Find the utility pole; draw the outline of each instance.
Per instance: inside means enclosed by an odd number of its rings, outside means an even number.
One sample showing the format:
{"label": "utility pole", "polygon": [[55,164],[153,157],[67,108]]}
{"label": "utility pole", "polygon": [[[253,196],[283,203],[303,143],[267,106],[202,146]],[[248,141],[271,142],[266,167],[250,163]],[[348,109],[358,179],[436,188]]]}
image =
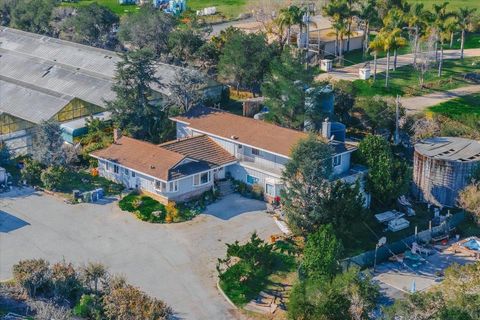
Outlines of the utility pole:
{"label": "utility pole", "polygon": [[399,111],[400,99],[399,95],[397,95],[396,100],[396,114],[395,125],[394,144],[397,145],[398,145],[399,141]]}

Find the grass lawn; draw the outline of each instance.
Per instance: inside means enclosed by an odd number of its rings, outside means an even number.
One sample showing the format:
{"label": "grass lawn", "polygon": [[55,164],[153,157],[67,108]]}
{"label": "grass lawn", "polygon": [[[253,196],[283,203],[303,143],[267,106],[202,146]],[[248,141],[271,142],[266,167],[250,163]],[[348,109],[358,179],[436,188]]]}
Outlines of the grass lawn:
{"label": "grass lawn", "polygon": [[[466,7],[477,8],[477,11],[480,10],[480,1],[476,0],[451,0],[447,2],[449,2],[448,9],[451,10],[455,10],[461,7]],[[434,0],[410,0],[407,2],[414,3],[424,3],[425,7],[428,8],[433,8],[433,4],[440,4],[444,1]]]}
{"label": "grass lawn", "polygon": [[102,177],[96,176],[92,176],[89,172],[85,171],[80,171],[76,172],[72,171],[67,171],[62,175],[62,180],[56,190],[61,193],[71,194],[73,190],[80,190],[81,192],[90,191],[99,188],[103,188],[103,189],[107,195],[118,194],[124,188],[123,186],[110,181]]}
{"label": "grass lawn", "polygon": [[359,96],[372,96],[376,95],[389,96],[393,96],[397,95],[404,96],[415,96],[452,89],[472,84],[472,83],[462,78],[465,73],[474,72],[478,72],[480,62],[480,58],[468,58],[463,61],[459,60],[445,60],[443,65],[442,79],[437,78],[437,68],[433,66],[425,76],[425,87],[422,89],[419,88],[419,81],[418,72],[411,66],[407,66],[399,68],[395,71],[390,72],[389,88],[385,88],[385,73],[377,74],[377,81],[373,82],[373,78],[367,81],[361,80],[354,80],[353,84]]}
{"label": "grass lawn", "polygon": [[119,4],[118,0],[80,0],[77,2],[62,2],[60,6],[73,7],[79,7],[86,6],[92,3],[96,2],[101,5],[108,7],[111,10],[118,15],[121,15],[129,13],[134,13],[140,8],[134,4],[124,5]]}
{"label": "grass lawn", "polygon": [[218,13],[228,18],[236,18],[242,13],[246,12],[246,6],[249,2],[255,0],[187,0],[187,4],[188,8],[194,11],[208,7],[216,7]]}
{"label": "grass lawn", "polygon": [[470,95],[457,98],[428,108],[428,111],[435,114],[439,114],[455,121],[457,121],[472,128],[476,130],[480,130],[480,93]]}
{"label": "grass lawn", "polygon": [[[362,49],[354,50],[344,54],[344,66],[348,66],[368,61],[373,61],[373,55],[367,54],[364,60]],[[465,49],[480,48],[480,33],[467,33],[464,46]],[[460,49],[460,33],[455,35],[453,45],[451,49],[448,43],[445,47],[444,46],[445,50],[454,49]],[[411,53],[411,48],[410,43],[404,47],[399,49],[398,53],[399,55]],[[381,52],[378,54],[378,58],[382,58],[386,57],[386,53]],[[376,35],[370,35],[370,40],[374,39]]]}

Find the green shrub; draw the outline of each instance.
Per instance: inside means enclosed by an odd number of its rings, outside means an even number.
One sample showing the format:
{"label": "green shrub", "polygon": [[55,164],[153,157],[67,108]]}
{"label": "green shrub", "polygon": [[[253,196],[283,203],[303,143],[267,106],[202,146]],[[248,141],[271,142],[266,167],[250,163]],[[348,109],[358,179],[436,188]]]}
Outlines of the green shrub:
{"label": "green shrub", "polygon": [[134,206],[133,205],[133,201],[138,198],[138,195],[134,194],[129,194],[121,199],[119,202],[119,206],[121,210],[125,211],[134,212],[135,210]]}
{"label": "green shrub", "polygon": [[76,306],[74,307],[73,312],[74,315],[77,316],[90,319],[101,319],[102,310],[101,303],[100,299],[96,295],[92,294],[84,295],[83,294]]}
{"label": "green shrub", "polygon": [[[165,221],[166,211],[164,205],[155,200],[150,197],[146,196],[140,196],[136,194],[129,194],[119,201],[119,207],[124,211],[133,212],[137,218],[143,221],[158,223]],[[156,212],[156,214],[152,213]]]}
{"label": "green shrub", "polygon": [[24,161],[23,169],[22,167],[21,172],[21,178],[22,180],[26,180],[28,184],[33,185],[40,185],[41,183],[40,177],[43,167],[40,162],[27,158]]}
{"label": "green shrub", "polygon": [[62,179],[65,172],[64,168],[62,167],[52,166],[54,167],[49,167],[41,172],[40,178],[42,183],[45,188],[49,190],[53,190],[57,188],[62,183]]}

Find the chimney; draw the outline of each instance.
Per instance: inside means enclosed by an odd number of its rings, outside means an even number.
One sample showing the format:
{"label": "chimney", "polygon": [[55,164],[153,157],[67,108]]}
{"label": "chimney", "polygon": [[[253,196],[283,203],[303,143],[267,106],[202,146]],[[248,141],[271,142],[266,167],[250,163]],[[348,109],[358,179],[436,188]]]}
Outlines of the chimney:
{"label": "chimney", "polygon": [[327,139],[330,139],[331,135],[331,132],[332,124],[329,120],[329,118],[325,118],[324,122],[322,124],[322,136]]}
{"label": "chimney", "polygon": [[117,128],[114,128],[113,131],[113,137],[114,143],[118,143],[116,142],[121,138],[122,134],[121,130]]}

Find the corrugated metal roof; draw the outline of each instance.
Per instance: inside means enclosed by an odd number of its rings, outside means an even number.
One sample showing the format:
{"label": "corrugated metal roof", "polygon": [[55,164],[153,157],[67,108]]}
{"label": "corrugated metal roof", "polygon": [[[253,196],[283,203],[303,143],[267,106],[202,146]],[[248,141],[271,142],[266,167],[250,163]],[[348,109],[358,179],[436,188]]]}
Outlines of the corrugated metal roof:
{"label": "corrugated metal roof", "polygon": [[16,117],[38,124],[42,121],[50,119],[71,101],[71,97],[53,95],[46,92],[19,85],[18,84],[6,81],[0,78],[0,113],[4,112]]}
{"label": "corrugated metal roof", "polygon": [[431,158],[452,161],[468,162],[471,161],[480,161],[480,142],[474,140],[455,137],[433,137],[435,138],[424,139],[415,145],[415,150],[421,154]]}
{"label": "corrugated metal roof", "polygon": [[[71,94],[68,87],[62,87],[62,81],[78,82],[77,94],[83,93],[85,97],[91,99],[93,103],[103,105],[102,99],[112,99],[110,91],[111,82],[115,74],[116,65],[122,58],[115,52],[36,34],[10,28],[0,27],[0,47],[3,52],[15,53],[13,58],[18,57],[20,64],[29,59],[28,65],[21,69],[20,73],[27,73],[33,65],[43,67],[54,66],[58,74],[50,74],[49,89],[67,94]],[[158,63],[156,75],[160,78],[161,85],[154,85],[154,90],[166,95],[170,94],[168,86],[174,79],[176,71],[182,67]],[[93,83],[92,87],[85,83]],[[6,63],[0,59],[0,64]],[[84,83],[85,77],[89,80]],[[108,86],[108,91],[103,92]],[[60,80],[55,82],[53,78]],[[100,88],[95,91],[99,84]]]}

